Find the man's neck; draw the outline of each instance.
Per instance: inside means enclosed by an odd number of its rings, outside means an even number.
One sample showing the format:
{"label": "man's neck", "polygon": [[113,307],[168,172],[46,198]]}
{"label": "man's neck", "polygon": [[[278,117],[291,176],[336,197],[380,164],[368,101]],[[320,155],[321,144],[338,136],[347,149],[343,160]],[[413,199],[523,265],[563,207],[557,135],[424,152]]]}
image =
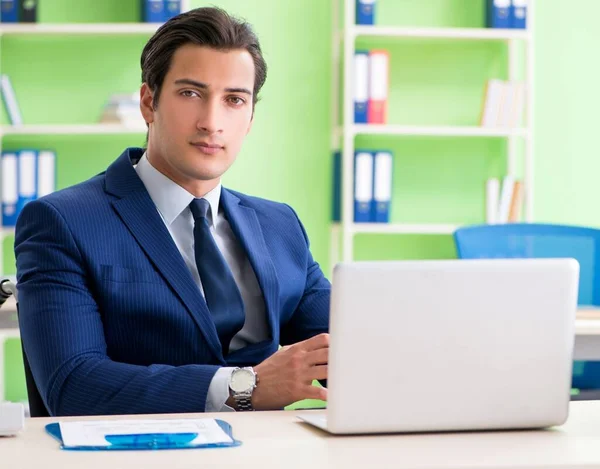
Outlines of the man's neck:
{"label": "man's neck", "polygon": [[175,183],[197,198],[201,198],[217,187],[220,182],[220,178],[209,180],[197,180],[188,178],[178,177],[171,172],[169,167],[163,163],[160,158],[152,158],[150,153],[147,149],[146,156],[151,166]]}

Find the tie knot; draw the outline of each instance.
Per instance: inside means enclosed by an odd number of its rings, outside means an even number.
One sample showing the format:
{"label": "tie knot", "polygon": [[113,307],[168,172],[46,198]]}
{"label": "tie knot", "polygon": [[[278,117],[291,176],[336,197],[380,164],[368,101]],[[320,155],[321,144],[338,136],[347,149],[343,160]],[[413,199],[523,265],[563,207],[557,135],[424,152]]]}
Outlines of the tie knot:
{"label": "tie knot", "polygon": [[195,198],[190,204],[189,206],[195,222],[196,221],[201,218],[207,218],[207,215],[210,208],[210,204],[206,199],[202,198]]}

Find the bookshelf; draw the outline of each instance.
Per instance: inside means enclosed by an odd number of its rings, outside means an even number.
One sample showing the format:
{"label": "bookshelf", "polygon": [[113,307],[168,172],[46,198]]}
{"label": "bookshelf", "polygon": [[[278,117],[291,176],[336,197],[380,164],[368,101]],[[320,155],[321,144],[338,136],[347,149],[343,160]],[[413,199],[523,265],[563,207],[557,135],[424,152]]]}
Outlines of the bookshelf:
{"label": "bookshelf", "polygon": [[[11,75],[12,69],[6,65],[4,54],[6,41],[15,41],[11,47],[23,47],[30,50],[38,44],[44,44],[50,36],[66,43],[77,43],[85,37],[98,36],[103,43],[111,38],[124,36],[123,42],[138,38],[149,37],[160,27],[159,23],[130,22],[132,17],[127,18],[129,22],[99,23],[87,22],[97,9],[105,19],[109,12],[121,11],[121,4],[117,10],[118,0],[113,0],[89,8],[86,16],[86,5],[80,5],[81,13],[78,17],[81,22],[71,23],[56,22],[59,15],[44,9],[45,14],[51,13],[52,22],[46,22],[45,17],[38,12],[38,23],[0,23],[0,64],[2,72]],[[0,152],[5,146],[5,137],[16,138],[20,145],[29,145],[28,141],[39,142],[39,136],[57,138],[62,140],[100,138],[109,141],[117,136],[142,138],[146,131],[145,126],[137,127],[115,124],[104,124],[85,121],[74,117],[70,123],[27,123],[28,114],[24,112],[24,125],[0,125]],[[18,328],[0,328],[0,402],[4,401],[5,395],[4,370],[4,349],[6,340],[19,337]],[[5,270],[5,256],[8,245],[7,239],[14,236],[14,227],[2,227],[0,218],[0,276],[4,277],[13,273]],[[9,301],[0,314],[5,314],[15,310],[14,302]],[[136,11],[139,0],[128,0],[130,8],[128,15]],[[93,85],[102,90],[116,85],[105,81]],[[182,0],[182,12],[191,9],[191,0]],[[96,61],[100,59],[96,54],[85,55],[83,60]],[[60,49],[51,51],[58,57],[64,54]],[[37,72],[40,65],[35,62],[29,65]],[[133,68],[139,68],[139,55],[137,61],[130,64]],[[38,79],[43,80],[52,92],[52,84],[47,85],[47,80],[43,76]],[[27,100],[26,91],[22,100],[17,93],[18,102]],[[76,171],[82,164],[75,164],[70,171]],[[128,86],[138,86],[138,82],[128,82]],[[122,76],[116,76],[115,80],[125,81]],[[111,153],[112,160],[117,153]],[[139,73],[136,69],[135,76],[139,77]]]}
{"label": "bookshelf", "polygon": [[129,126],[117,124],[60,124],[54,125],[50,124],[34,125],[25,125],[16,126],[0,126],[0,136],[9,135],[104,135],[125,134],[146,133],[146,127]]}
{"label": "bookshelf", "polygon": [[92,23],[70,24],[46,24],[40,23],[24,24],[4,24],[0,23],[0,36],[15,35],[61,35],[120,34],[126,35],[143,34],[153,34],[161,24],[153,23]]}
{"label": "bookshelf", "polygon": [[[533,39],[534,1],[529,2],[527,29],[496,29],[477,27],[423,27],[379,25],[355,25],[355,0],[334,0],[332,8],[333,27],[332,50],[332,152],[341,150],[342,155],[341,223],[332,223],[330,245],[330,269],[339,261],[350,261],[354,259],[354,237],[359,234],[430,235],[450,235],[465,222],[458,220],[450,224],[437,222],[399,223],[393,220],[389,223],[354,223],[353,191],[355,139],[360,136],[386,136],[396,138],[456,138],[503,139],[506,143],[506,174],[515,176],[517,170],[518,156],[522,154],[524,193],[524,221],[531,222],[534,216],[533,195],[534,180],[533,167],[533,71],[534,43]],[[511,81],[519,79],[519,69],[522,68],[527,91],[523,126],[518,128],[504,127],[487,127],[468,125],[437,125],[355,124],[353,104],[353,60],[357,41],[366,39],[377,40],[377,49],[386,48],[382,44],[393,44],[399,41],[435,41],[443,47],[446,43],[471,43],[475,41],[492,41],[507,45],[507,79]],[[390,91],[394,85],[394,74],[390,73]],[[483,199],[485,181],[481,181]]]}

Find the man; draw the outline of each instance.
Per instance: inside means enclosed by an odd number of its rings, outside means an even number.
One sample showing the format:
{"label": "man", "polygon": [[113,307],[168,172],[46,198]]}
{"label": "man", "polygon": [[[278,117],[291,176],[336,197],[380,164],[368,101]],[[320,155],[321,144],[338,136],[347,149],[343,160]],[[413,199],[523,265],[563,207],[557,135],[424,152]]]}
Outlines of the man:
{"label": "man", "polygon": [[326,390],[310,384],[327,378],[329,284],[309,251],[307,236],[294,211],[286,205],[248,196],[221,187],[220,178],[234,161],[253,122],[255,103],[266,76],[266,67],[258,41],[250,27],[217,8],[200,8],[171,19],[156,32],[142,52],[141,111],[148,126],[147,149],[128,148],[105,172],[83,183],[27,204],[18,220],[15,240],[22,340],[38,388],[50,415],[112,414],[277,409],[303,398],[326,399]]}

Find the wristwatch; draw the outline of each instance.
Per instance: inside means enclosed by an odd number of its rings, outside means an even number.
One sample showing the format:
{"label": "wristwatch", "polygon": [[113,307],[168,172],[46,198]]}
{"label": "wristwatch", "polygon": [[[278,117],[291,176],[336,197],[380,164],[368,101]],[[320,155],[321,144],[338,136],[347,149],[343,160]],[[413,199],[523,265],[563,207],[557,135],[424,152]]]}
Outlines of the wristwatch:
{"label": "wristwatch", "polygon": [[251,400],[253,391],[256,387],[258,382],[257,376],[252,367],[245,367],[243,368],[235,368],[231,375],[229,383],[229,388],[232,396],[236,403],[237,410],[246,411],[254,411]]}

